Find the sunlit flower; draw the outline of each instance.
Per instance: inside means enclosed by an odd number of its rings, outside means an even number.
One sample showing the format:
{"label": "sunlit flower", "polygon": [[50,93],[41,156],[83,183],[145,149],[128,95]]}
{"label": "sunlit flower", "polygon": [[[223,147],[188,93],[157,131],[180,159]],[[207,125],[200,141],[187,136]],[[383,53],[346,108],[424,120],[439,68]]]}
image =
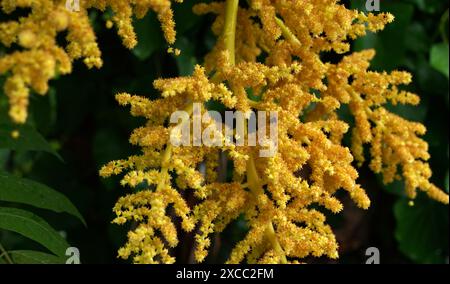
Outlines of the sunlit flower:
{"label": "sunlit flower", "polygon": [[[156,80],[153,85],[161,94],[161,99],[152,100],[123,93],[116,96],[120,104],[131,106],[131,115],[146,117],[147,123],[133,132],[129,141],[141,148],[142,154],[106,164],[99,173],[104,177],[124,173],[121,184],[139,190],[120,199],[115,206],[116,223],[137,222],[137,227],[129,232],[128,241],[118,254],[123,258],[132,257],[136,263],[174,263],[169,250],[179,243],[173,214],[181,218],[181,228],[188,232],[195,230],[195,257],[198,262],[204,261],[212,244],[210,237],[212,233],[220,233],[234,220],[243,215],[249,227],[248,234],[233,248],[227,263],[301,263],[306,256],[338,258],[338,244],[330,226],[326,224],[325,215],[315,208],[319,206],[338,214],[344,207],[334,194],[342,188],[361,209],[370,207],[370,200],[357,181],[358,175],[353,162],[364,163],[364,145],[370,146],[371,159],[370,168],[377,173],[382,173],[386,183],[402,177],[406,180],[406,194],[413,199],[418,188],[440,202],[448,204],[448,195],[429,182],[431,171],[426,161],[429,157],[426,142],[418,138],[426,132],[424,125],[408,121],[388,111],[385,104],[419,104],[418,96],[400,89],[399,85],[411,82],[409,73],[399,71],[377,73],[368,69],[374,54],[372,50],[342,55],[338,63],[323,62],[319,54],[324,51],[342,54],[349,52],[349,40],[365,35],[366,31],[379,31],[394,18],[389,14],[368,15],[346,8],[334,0],[249,0],[247,8],[238,7],[238,0],[222,2],[203,3],[195,6],[193,11],[199,14],[212,13],[218,14],[211,30],[218,36],[217,44],[206,57],[204,67],[196,66],[192,76]],[[204,112],[209,101],[220,102],[225,108],[244,112],[258,110],[278,112],[278,150],[273,157],[259,157],[261,146],[235,145],[213,146],[174,146],[170,144],[170,133],[177,126],[167,122],[174,111],[184,110],[192,117],[192,102],[201,103]],[[233,179],[221,179],[216,173],[223,164],[222,153],[233,166]],[[356,122],[352,130],[339,116],[337,110],[347,104]],[[188,189],[198,198],[193,206],[189,206],[183,196]],[[342,138],[350,130],[352,134],[352,150],[343,145]],[[222,130],[226,125],[217,128],[219,139]]]}
{"label": "sunlit flower", "polygon": [[[42,95],[46,94],[48,90],[48,81],[60,74],[66,74],[71,72],[73,60],[82,58],[88,68],[94,67],[98,68],[102,66],[101,53],[88,14],[88,9],[95,8],[104,11],[109,7],[112,12],[112,18],[105,23],[109,29],[115,25],[125,47],[132,49],[137,44],[136,35],[133,29],[132,21],[134,15],[139,19],[145,16],[149,9],[155,11],[160,21],[166,39],[169,44],[173,44],[175,40],[175,28],[170,0],[90,0],[80,1],[81,10],[76,12],[67,10],[65,6],[67,0],[0,0],[1,10],[8,16],[18,8],[30,8],[30,12],[17,20],[12,17],[4,22],[0,22],[0,43],[9,48],[7,54],[0,57],[0,74],[7,74],[4,90],[9,99],[10,108],[9,115],[15,123],[24,123],[27,118],[30,90]],[[66,46],[60,46],[56,39],[58,34],[66,31]],[[179,3],[183,0],[174,0]]]}

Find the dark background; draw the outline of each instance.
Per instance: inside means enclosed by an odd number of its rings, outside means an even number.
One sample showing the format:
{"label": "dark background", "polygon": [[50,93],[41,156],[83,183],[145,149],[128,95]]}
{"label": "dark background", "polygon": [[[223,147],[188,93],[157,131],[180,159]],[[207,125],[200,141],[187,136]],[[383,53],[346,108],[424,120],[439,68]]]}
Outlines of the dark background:
{"label": "dark background", "polygon": [[[47,96],[32,95],[30,113],[27,124],[37,129],[63,158],[63,162],[48,153],[0,149],[0,169],[41,182],[65,194],[81,212],[87,222],[87,228],[70,215],[53,213],[29,208],[46,219],[53,227],[66,233],[68,242],[79,248],[82,263],[111,263],[124,262],[116,258],[117,250],[125,241],[127,229],[110,223],[113,218],[112,208],[118,198],[128,190],[120,186],[118,178],[101,179],[97,174],[101,166],[111,160],[125,158],[139,150],[130,146],[127,140],[132,130],[145,121],[131,116],[127,108],[119,107],[113,97],[118,91],[150,97],[158,96],[151,84],[155,78],[189,75],[195,63],[199,63],[216,41],[209,28],[213,17],[199,17],[191,13],[192,4],[200,1],[185,1],[184,5],[175,4],[175,17],[178,32],[176,46],[182,50],[182,55],[176,58],[166,53],[167,46],[153,14],[135,23],[139,44],[132,52],[123,47],[114,29],[105,29],[105,21],[110,15],[92,11],[91,15],[105,65],[99,70],[88,70],[79,60],[74,64],[73,73],[51,81],[51,89]],[[377,54],[371,68],[375,70],[408,70],[413,74],[414,82],[408,88],[420,95],[422,101],[419,107],[395,107],[390,108],[408,119],[424,123],[428,129],[425,139],[429,142],[434,184],[448,191],[449,156],[448,139],[448,114],[449,104],[448,71],[448,2],[440,0],[409,0],[385,1],[381,0],[381,9],[393,13],[397,19],[382,32],[368,35],[354,42],[353,49],[376,48]],[[366,164],[360,171],[360,182],[367,191],[372,201],[369,211],[358,210],[343,193],[345,209],[341,214],[328,217],[341,246],[339,263],[365,263],[365,248],[376,247],[380,250],[382,263],[448,263],[448,239],[449,227],[448,208],[420,194],[412,208],[403,194],[402,181],[384,187],[379,177],[370,172]],[[216,253],[207,262],[224,262],[232,247],[246,232],[245,222],[237,220],[217,239]],[[7,249],[45,249],[17,234],[0,229],[0,242]],[[179,243],[181,247],[176,253],[180,262],[186,262],[191,240],[187,238]],[[10,123],[5,116],[7,105],[5,95],[0,93],[0,123]],[[343,1],[349,6],[364,7],[364,1]],[[326,259],[311,259],[310,262],[331,262]],[[446,62],[447,69],[439,67]],[[0,87],[4,79],[0,76]]]}

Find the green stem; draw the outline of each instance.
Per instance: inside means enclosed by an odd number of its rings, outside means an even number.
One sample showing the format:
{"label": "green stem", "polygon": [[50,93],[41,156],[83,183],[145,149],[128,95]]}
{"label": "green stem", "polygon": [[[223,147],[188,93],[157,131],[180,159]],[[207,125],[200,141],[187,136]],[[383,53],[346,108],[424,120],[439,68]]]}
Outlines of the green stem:
{"label": "green stem", "polygon": [[448,22],[449,16],[449,9],[447,9],[445,13],[442,16],[440,22],[440,26],[439,28],[441,35],[442,38],[445,43],[448,43],[448,38],[446,32],[446,23]]}
{"label": "green stem", "polygon": [[280,28],[285,39],[289,41],[291,44],[299,46],[301,43],[291,30],[287,27],[281,19],[277,17],[275,17],[275,20],[277,24]]}
{"label": "green stem", "polygon": [[235,65],[235,45],[236,25],[238,9],[239,0],[227,0],[226,3],[225,18],[225,22],[223,34],[225,48],[229,53],[230,58],[229,59],[231,65]]}
{"label": "green stem", "polygon": [[[223,35],[225,48],[228,52],[230,57],[228,62],[232,65],[235,65],[235,45],[236,25],[239,0],[227,0],[226,2],[225,21]],[[249,157],[247,164],[247,185],[253,195],[257,196],[263,194],[264,194],[261,181],[258,175],[253,157]],[[281,257],[281,263],[288,263],[284,252],[278,241],[272,222],[270,220],[267,226],[266,234],[273,248]]]}
{"label": "green stem", "polygon": [[[248,187],[253,195],[256,196],[264,194],[264,190],[263,190],[261,181],[258,175],[253,157],[250,155],[247,165],[247,181]],[[284,251],[281,245],[278,240],[272,221],[268,221],[266,230],[265,234],[267,238],[270,242],[274,250],[277,254],[281,256],[280,260],[282,264],[288,264],[287,259]]]}
{"label": "green stem", "polygon": [[13,262],[8,253],[0,243],[0,249],[1,255],[0,253],[0,258],[5,257],[6,261],[10,264],[13,264]]}
{"label": "green stem", "polygon": [[[167,179],[169,176],[169,171],[168,166],[172,157],[172,150],[173,150],[172,146],[169,142],[166,146],[166,147],[163,154],[162,155],[160,172],[161,178],[158,183],[157,186],[156,190],[158,191],[160,190],[166,185]],[[189,102],[188,101],[187,106],[184,110],[186,112],[191,116],[193,111],[193,104]]]}
{"label": "green stem", "polygon": [[284,251],[277,238],[275,230],[273,226],[272,222],[269,222],[266,232],[266,235],[271,243],[272,246],[276,253],[281,256],[281,263],[283,264],[287,264],[288,262]]}

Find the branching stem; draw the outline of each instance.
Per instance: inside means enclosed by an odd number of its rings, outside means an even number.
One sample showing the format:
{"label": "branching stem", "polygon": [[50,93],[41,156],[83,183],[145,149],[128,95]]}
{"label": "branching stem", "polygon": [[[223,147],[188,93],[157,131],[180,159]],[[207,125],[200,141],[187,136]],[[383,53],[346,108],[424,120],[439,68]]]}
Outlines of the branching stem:
{"label": "branching stem", "polygon": [[297,46],[301,45],[301,43],[295,35],[284,23],[280,18],[276,17],[275,16],[275,20],[278,25],[280,28],[285,39],[289,41],[292,45]]}
{"label": "branching stem", "polygon": [[0,258],[4,257],[7,262],[7,263],[12,264],[13,264],[13,262],[7,251],[6,251],[2,245],[1,243],[0,245]]}
{"label": "branching stem", "polygon": [[230,65],[235,65],[235,43],[236,27],[238,8],[239,0],[227,0],[226,3],[225,18],[225,22],[223,34],[225,49],[229,54]]}
{"label": "branching stem", "polygon": [[[253,157],[249,157],[247,165],[247,179],[248,187],[252,193],[255,197],[265,193],[263,189],[261,181],[258,175]],[[269,221],[265,233],[267,238],[270,242],[274,250],[277,254],[281,256],[281,263],[286,265],[287,259],[284,251],[278,240],[272,221]]]}
{"label": "branching stem", "polygon": [[[169,141],[166,147],[163,154],[162,155],[161,162],[160,179],[157,186],[157,191],[163,188],[164,187],[169,174],[168,171],[168,165],[172,156],[172,146]],[[184,110],[186,112],[191,116],[193,111],[193,104],[189,102],[188,101],[187,106]]]}

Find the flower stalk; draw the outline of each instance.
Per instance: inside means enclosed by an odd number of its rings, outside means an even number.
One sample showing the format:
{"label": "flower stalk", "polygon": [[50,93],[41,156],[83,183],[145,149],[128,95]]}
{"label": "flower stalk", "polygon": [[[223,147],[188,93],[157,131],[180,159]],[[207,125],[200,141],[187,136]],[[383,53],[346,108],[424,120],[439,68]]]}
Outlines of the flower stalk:
{"label": "flower stalk", "polygon": [[280,18],[276,17],[275,16],[275,20],[277,24],[280,28],[284,37],[292,44],[296,46],[302,45],[298,39],[292,32],[284,23]]}
{"label": "flower stalk", "polygon": [[[376,53],[372,50],[350,53],[349,39],[364,36],[367,31],[376,32],[394,19],[391,14],[367,15],[350,10],[341,5],[320,1],[310,1],[307,13],[293,1],[248,1],[248,7],[240,7],[238,0],[196,4],[193,10],[197,15],[217,13],[212,32],[220,39],[205,57],[204,66],[196,65],[191,76],[155,80],[154,86],[163,96],[154,100],[122,93],[115,97],[121,105],[130,105],[132,115],[148,118],[145,126],[137,128],[130,137],[130,143],[142,147],[143,154],[123,160],[113,161],[104,166],[100,172],[103,177],[125,173],[120,184],[133,188],[144,183],[152,187],[121,197],[115,207],[117,225],[139,220],[139,225],[128,233],[128,241],[119,251],[119,257],[126,259],[132,257],[134,263],[175,263],[169,251],[179,244],[176,216],[182,219],[181,226],[186,233],[195,229],[195,260],[202,263],[213,249],[211,235],[223,232],[233,220],[245,215],[249,228],[245,237],[235,245],[226,263],[301,263],[307,256],[338,258],[338,243],[325,215],[314,207],[320,206],[336,214],[343,210],[343,205],[336,196],[337,191],[345,190],[359,208],[368,209],[371,200],[357,181],[359,171],[351,164],[365,162],[364,145],[370,144],[370,169],[383,175],[386,184],[398,178],[398,169],[402,170],[408,197],[413,198],[420,189],[436,200],[448,204],[448,195],[430,182],[431,170],[426,161],[429,157],[426,142],[417,137],[425,133],[425,126],[407,121],[383,108],[386,103],[417,105],[420,99],[414,94],[400,90],[397,86],[411,82],[411,75],[401,71],[379,73],[369,70],[370,62]],[[273,157],[256,157],[258,149],[240,145],[196,145],[170,146],[172,125],[165,124],[173,113],[185,108],[193,102],[204,104],[212,101],[222,103],[226,109],[246,113],[257,110],[278,112],[278,149]],[[337,110],[346,104],[355,119],[355,125],[351,127],[339,118]],[[218,130],[230,125],[210,123],[203,134],[227,141]],[[343,56],[339,62],[333,63],[321,58],[322,51],[334,51]],[[343,135],[352,130],[352,150],[342,144]],[[232,162],[232,181],[224,178],[226,159]],[[194,206],[181,192],[189,188],[197,199]],[[177,173],[173,180],[168,172]],[[226,155],[225,162],[219,157]]]}
{"label": "flower stalk", "polygon": [[11,258],[7,251],[4,248],[0,243],[0,258],[4,257],[7,262],[7,263],[12,264],[14,263]]}
{"label": "flower stalk", "polygon": [[[236,25],[239,0],[226,0],[224,32],[223,35],[225,48],[229,55],[229,63],[231,66],[235,65],[235,45]],[[255,166],[253,157],[249,157],[247,164],[247,177],[248,187],[256,199],[262,194],[264,194],[258,174]],[[271,220],[269,221],[265,233],[273,248],[281,257],[281,261],[284,265],[287,261],[284,251],[279,243]]]}

